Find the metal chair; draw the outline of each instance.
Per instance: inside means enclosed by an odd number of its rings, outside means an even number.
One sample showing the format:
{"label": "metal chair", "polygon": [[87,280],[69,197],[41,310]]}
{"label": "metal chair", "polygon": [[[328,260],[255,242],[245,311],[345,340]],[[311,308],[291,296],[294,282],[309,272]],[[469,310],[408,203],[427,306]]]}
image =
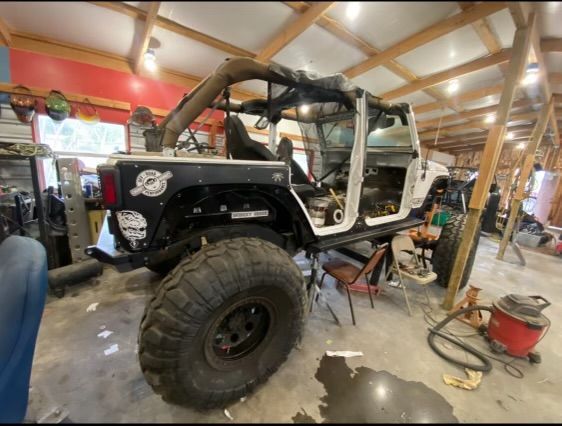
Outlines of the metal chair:
{"label": "metal chair", "polygon": [[346,290],[348,298],[352,319],[353,325],[356,325],[355,316],[349,286],[356,283],[362,276],[365,276],[371,307],[374,308],[374,305],[371,290],[371,286],[369,283],[368,274],[371,273],[378,263],[383,257],[388,245],[387,243],[374,251],[368,262],[360,269],[354,265],[341,259],[335,259],[328,262],[324,263],[322,267],[325,271],[320,282],[320,287],[322,287],[324,279],[327,274],[336,279],[337,283],[343,284]]}
{"label": "metal chair", "polygon": [[427,290],[427,285],[433,282],[437,279],[437,274],[423,267],[421,263],[413,241],[411,237],[407,235],[396,235],[391,242],[391,248],[393,256],[393,264],[387,274],[386,279],[393,273],[398,274],[400,287],[402,288],[410,317],[412,313],[408,297],[404,278],[406,278],[422,286],[423,286],[427,300],[429,305],[431,305],[430,299]]}

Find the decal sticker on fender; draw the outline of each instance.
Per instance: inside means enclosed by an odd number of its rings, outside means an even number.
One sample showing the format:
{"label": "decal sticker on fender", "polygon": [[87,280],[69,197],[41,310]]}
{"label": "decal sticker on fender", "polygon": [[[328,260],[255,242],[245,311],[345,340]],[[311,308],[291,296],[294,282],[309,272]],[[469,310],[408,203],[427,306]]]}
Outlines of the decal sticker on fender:
{"label": "decal sticker on fender", "polygon": [[167,180],[173,177],[173,174],[169,171],[162,173],[156,170],[150,169],[141,172],[137,177],[135,182],[137,186],[129,191],[132,196],[137,196],[141,194],[150,197],[156,197],[164,193],[167,187]]}
{"label": "decal sticker on fender", "polygon": [[237,212],[232,212],[231,214],[231,218],[234,219],[242,219],[249,218],[262,217],[266,217],[270,214],[268,210],[261,210],[263,211],[259,211]]}
{"label": "decal sticker on fender", "polygon": [[116,215],[120,231],[129,242],[132,248],[136,248],[138,245],[138,241],[146,238],[147,221],[143,215],[135,211],[128,210],[116,211]]}

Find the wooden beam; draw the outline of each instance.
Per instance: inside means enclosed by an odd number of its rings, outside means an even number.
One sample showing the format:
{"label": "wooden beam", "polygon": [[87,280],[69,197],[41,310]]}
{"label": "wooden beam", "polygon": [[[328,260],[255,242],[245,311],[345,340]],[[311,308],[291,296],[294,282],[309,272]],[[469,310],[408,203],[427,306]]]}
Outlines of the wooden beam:
{"label": "wooden beam", "polygon": [[507,76],[496,116],[496,122],[489,131],[479,167],[479,171],[470,200],[465,226],[447,287],[447,292],[443,304],[444,309],[452,309],[458,289],[464,274],[468,259],[478,234],[481,216],[504,142],[509,114],[515,97],[517,86],[524,72],[531,47],[533,33],[536,26],[536,15],[533,11],[528,18],[527,25],[516,30],[513,43],[513,53],[509,65],[509,71]]}
{"label": "wooden beam", "polygon": [[[131,107],[130,103],[126,102],[117,101],[105,98],[81,94],[71,93],[65,91],[64,94],[69,102],[84,103],[86,98],[95,106],[105,107],[115,109],[130,111]],[[35,87],[29,87],[34,97],[46,98],[50,94],[51,89]],[[9,83],[0,83],[0,92],[15,93],[14,88],[18,85]]]}
{"label": "wooden beam", "polygon": [[[254,53],[207,35],[188,27],[182,25],[176,22],[161,16],[157,16],[155,23],[156,26],[197,41],[214,48],[236,56],[256,57]],[[147,13],[143,10],[122,2],[110,2],[90,1],[89,3],[118,12],[139,20],[146,20]]]}
{"label": "wooden beam", "polygon": [[334,6],[335,2],[319,2],[314,4],[297,18],[292,24],[290,24],[273,38],[258,54],[255,58],[259,61],[265,62],[269,60],[288,44],[316,22],[321,16]]}
{"label": "wooden beam", "polygon": [[554,111],[554,100],[551,98],[541,111],[529,143],[526,148],[523,163],[520,174],[516,191],[512,199],[510,213],[503,235],[496,258],[499,260],[503,260],[507,246],[511,238],[516,219],[519,214],[519,208],[524,196],[524,192],[527,181],[531,174],[537,149],[547,127],[549,119]]}
{"label": "wooden beam", "polygon": [[344,71],[344,74],[350,78],[355,77],[415,49],[440,37],[507,7],[507,2],[485,2],[473,6],[469,9],[437,23],[401,41],[380,53]]}
{"label": "wooden beam", "polygon": [[562,38],[550,38],[546,39],[541,39],[540,44],[541,50],[543,53],[552,52],[562,52]]}
{"label": "wooden beam", "polygon": [[135,74],[139,74],[142,68],[144,61],[144,55],[148,47],[154,25],[157,17],[161,2],[157,1],[150,2],[144,25],[141,40],[138,49],[134,54],[134,70]]}
{"label": "wooden beam", "polygon": [[552,84],[562,84],[562,72],[552,72],[548,74],[548,79],[551,85]]}
{"label": "wooden beam", "polygon": [[381,97],[388,100],[404,96],[423,89],[440,84],[449,80],[453,79],[496,65],[509,61],[511,56],[511,49],[504,49],[498,53],[486,56],[448,70],[442,71],[409,84],[382,94]]}
{"label": "wooden beam", "polygon": [[12,42],[11,31],[9,27],[2,17],[0,17],[0,41],[6,45],[6,46],[10,47],[12,46]]}
{"label": "wooden beam", "polygon": [[[85,63],[131,74],[132,70],[131,62],[128,58],[79,45],[69,43],[38,35],[14,31],[12,34],[13,44],[12,48],[46,55],[59,58]],[[191,89],[201,82],[201,78],[177,71],[159,67],[157,71],[150,78],[162,81]],[[235,89],[232,92],[232,97],[240,101],[252,99],[262,98],[262,96],[245,90]]]}
{"label": "wooden beam", "polygon": [[526,26],[529,13],[530,13],[530,9],[529,5],[528,5],[523,2],[517,1],[519,2],[513,2],[509,1],[508,4],[509,9],[516,28],[522,28]]}
{"label": "wooden beam", "polygon": [[[326,15],[322,15],[318,20],[316,24],[334,35],[339,39],[359,49],[367,56],[373,56],[382,52],[352,32],[341,23],[331,18]],[[407,68],[395,60],[391,60],[386,63],[383,66],[401,78],[409,82],[417,81],[420,78]],[[310,8],[310,5],[304,2],[283,2],[288,6],[299,13],[303,13]],[[438,100],[445,100],[447,97],[436,88],[428,88],[423,91]],[[459,107],[452,107],[455,109]]]}
{"label": "wooden beam", "polygon": [[456,95],[444,101],[433,102],[413,107],[413,109],[416,114],[420,114],[444,108],[451,108],[456,105],[461,105],[462,103],[471,102],[485,97],[494,95],[502,92],[503,85],[499,85],[475,90]]}
{"label": "wooden beam", "polygon": [[[475,31],[480,39],[487,49],[489,54],[493,54],[498,52],[503,48],[497,36],[492,29],[489,23],[487,18],[483,18],[472,23],[472,27]],[[474,2],[458,2],[460,8],[464,11],[468,9],[474,5]],[[502,72],[505,75],[507,71],[507,64],[504,63],[499,65]]]}

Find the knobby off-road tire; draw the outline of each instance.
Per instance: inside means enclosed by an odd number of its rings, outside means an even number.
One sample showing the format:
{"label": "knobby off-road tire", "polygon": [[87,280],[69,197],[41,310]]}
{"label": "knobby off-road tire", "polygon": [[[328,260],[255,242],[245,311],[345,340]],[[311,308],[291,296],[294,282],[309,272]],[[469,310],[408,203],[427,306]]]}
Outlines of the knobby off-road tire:
{"label": "knobby off-road tire", "polygon": [[[438,275],[437,281],[438,285],[447,288],[452,271],[456,255],[461,242],[462,235],[465,227],[467,215],[462,214],[458,215],[452,215],[443,227],[437,243],[437,246],[432,256],[433,271]],[[474,261],[479,240],[480,230],[479,225],[475,237],[475,242],[470,252],[459,288],[464,288],[468,282]]]}
{"label": "knobby off-road tire", "polygon": [[146,380],[165,401],[204,409],[223,406],[246,395],[275,372],[285,360],[301,335],[305,313],[306,295],[303,275],[289,255],[273,244],[256,238],[237,238],[206,245],[194,255],[183,259],[164,280],[146,309],[141,323],[139,337],[139,361]]}

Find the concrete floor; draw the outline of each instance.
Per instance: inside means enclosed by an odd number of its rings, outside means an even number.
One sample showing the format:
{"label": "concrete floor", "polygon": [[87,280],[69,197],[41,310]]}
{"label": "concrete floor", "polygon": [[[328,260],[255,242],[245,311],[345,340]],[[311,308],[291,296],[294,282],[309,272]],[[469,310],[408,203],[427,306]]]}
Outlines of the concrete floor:
{"label": "concrete floor", "polygon": [[[358,326],[352,327],[345,293],[328,281],[325,294],[344,324],[341,328],[336,325],[325,308],[317,305],[308,319],[301,347],[292,352],[289,359],[269,381],[244,401],[233,404],[228,409],[235,422],[352,421],[386,422],[443,421],[478,422],[561,422],[562,416],[560,397],[562,390],[562,283],[560,277],[562,259],[524,250],[527,267],[517,266],[514,254],[508,252],[505,263],[495,260],[498,243],[482,237],[470,282],[484,289],[482,298],[485,303],[509,293],[545,296],[553,304],[544,312],[552,321],[552,328],[539,346],[543,359],[541,365],[532,365],[522,359],[514,362],[524,373],[524,379],[512,378],[495,360],[493,370],[484,376],[478,390],[468,391],[445,385],[442,379],[443,372],[465,377],[461,370],[438,357],[427,345],[427,327],[422,310],[424,300],[422,288],[409,287],[415,315],[409,318],[400,289],[391,289],[375,299],[375,310],[371,309],[366,295],[354,294]],[[136,359],[137,328],[146,302],[160,279],[157,275],[143,268],[126,274],[107,269],[102,277],[71,287],[63,299],[49,298],[40,329],[32,373],[32,385],[48,393],[48,397],[68,411],[70,420],[80,422],[218,422],[229,421],[222,409],[203,412],[164,403],[145,382]],[[357,405],[353,387],[344,387],[344,382],[359,382],[359,377],[368,377],[368,387],[381,378],[385,384],[376,404]],[[445,290],[431,285],[433,316],[440,319],[445,314],[439,307]],[[363,351],[363,357],[340,359],[323,357],[326,350]],[[342,389],[334,394],[334,383],[328,384],[330,371],[342,380]],[[116,344],[119,350],[107,356],[103,351]],[[95,311],[86,312],[91,303],[99,303]],[[106,339],[97,335],[104,331],[113,331]],[[481,337],[473,337],[471,341],[478,342]],[[453,328],[461,331],[460,323]]]}

